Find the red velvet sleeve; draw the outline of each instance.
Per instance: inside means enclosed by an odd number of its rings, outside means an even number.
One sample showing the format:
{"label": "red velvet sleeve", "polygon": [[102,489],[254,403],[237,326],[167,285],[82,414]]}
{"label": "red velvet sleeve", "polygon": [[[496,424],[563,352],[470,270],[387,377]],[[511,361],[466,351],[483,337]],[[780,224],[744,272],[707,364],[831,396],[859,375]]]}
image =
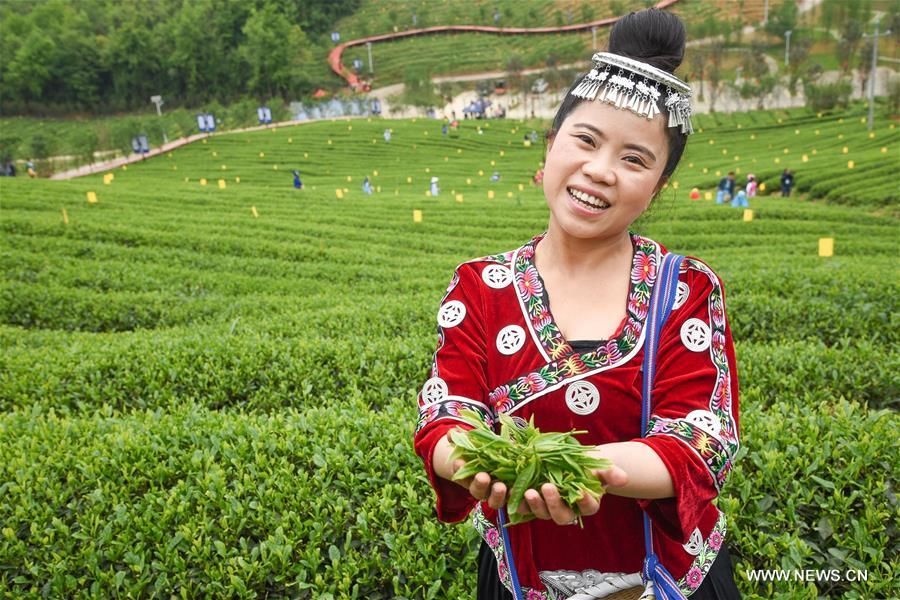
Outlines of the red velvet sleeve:
{"label": "red velvet sleeve", "polygon": [[673,480],[675,493],[673,498],[640,502],[655,524],[674,539],[686,542],[699,523],[703,511],[716,497],[724,484],[739,446],[738,389],[734,349],[725,311],[723,287],[715,273],[699,260],[687,258],[682,267],[675,306],[660,336],[650,419],[647,437],[637,440],[651,447],[660,457],[668,469]]}
{"label": "red velvet sleeve", "polygon": [[466,427],[459,418],[459,410],[470,409],[478,414],[490,424],[490,411],[487,405],[486,362],[486,342],[479,274],[475,265],[465,264],[457,269],[439,308],[437,319],[438,329],[438,341],[432,364],[430,377],[423,386],[418,396],[419,412],[418,425],[414,440],[415,451],[422,459],[430,482],[436,494],[436,507],[438,518],[449,523],[463,520],[477,501],[463,488],[436,475],[432,462],[434,449],[441,437],[454,427]]}

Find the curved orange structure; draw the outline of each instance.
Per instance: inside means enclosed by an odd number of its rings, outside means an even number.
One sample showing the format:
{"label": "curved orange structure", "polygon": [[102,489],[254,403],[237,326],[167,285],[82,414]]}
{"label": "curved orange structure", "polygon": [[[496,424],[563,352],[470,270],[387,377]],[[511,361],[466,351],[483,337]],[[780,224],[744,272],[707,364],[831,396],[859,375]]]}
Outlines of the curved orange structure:
{"label": "curved orange structure", "polygon": [[[426,28],[366,37],[353,40],[340,44],[331,50],[328,56],[329,65],[334,72],[346,80],[354,91],[359,91],[365,89],[365,84],[357,75],[346,69],[342,63],[342,54],[346,48],[382,41],[387,41],[416,36],[441,33],[460,32],[490,33],[500,35],[518,35],[547,34],[588,30],[594,27],[603,27],[611,25],[617,21],[619,17],[611,17],[586,23],[555,27],[527,28],[505,28],[486,26],[438,26]],[[663,9],[674,4],[680,0],[662,0],[656,4],[654,8]]]}

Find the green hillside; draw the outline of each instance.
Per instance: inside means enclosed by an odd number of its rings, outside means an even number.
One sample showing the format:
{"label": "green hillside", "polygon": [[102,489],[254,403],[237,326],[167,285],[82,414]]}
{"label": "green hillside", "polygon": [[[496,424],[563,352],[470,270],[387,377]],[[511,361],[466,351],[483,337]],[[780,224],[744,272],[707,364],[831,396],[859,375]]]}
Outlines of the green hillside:
{"label": "green hillside", "polygon": [[[476,542],[468,526],[447,527],[434,522],[431,492],[411,447],[417,390],[424,380],[435,341],[434,314],[453,267],[468,258],[514,248],[547,225],[542,192],[529,183],[543,150],[522,144],[532,124],[465,121],[445,139],[436,120],[386,121],[329,121],[240,135],[221,135],[115,172],[108,185],[100,175],[65,182],[0,178],[0,345],[0,595],[13,597],[204,596],[331,598],[471,598]],[[881,120],[870,143],[856,118],[774,113],[731,116],[718,127],[703,118],[678,175],[637,229],[678,251],[705,258],[725,282],[740,375],[744,453],[723,496],[739,587],[747,598],[891,597],[897,573],[893,491],[897,488],[898,305],[896,216],[874,214],[882,175],[870,161],[896,159],[897,133]],[[868,174],[846,206],[764,196],[754,200],[751,223],[738,210],[686,198],[691,185],[710,190],[720,169],[751,166],[770,183],[788,156],[803,190],[831,175]],[[866,569],[869,580],[798,584],[749,582],[746,569]],[[819,238],[835,239],[835,257],[818,257]],[[306,189],[292,190],[290,170],[300,169]],[[441,196],[427,196],[430,177],[440,177]],[[378,190],[368,197],[359,188],[368,175]],[[857,169],[838,168],[859,153]],[[381,137],[385,128],[394,129],[390,145]]]}

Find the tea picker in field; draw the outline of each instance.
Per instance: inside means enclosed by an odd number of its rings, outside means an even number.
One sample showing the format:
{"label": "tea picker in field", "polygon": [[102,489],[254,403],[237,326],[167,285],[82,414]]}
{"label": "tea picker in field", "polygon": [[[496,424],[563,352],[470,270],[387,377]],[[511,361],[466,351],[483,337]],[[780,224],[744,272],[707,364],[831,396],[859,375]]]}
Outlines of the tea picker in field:
{"label": "tea picker in field", "polygon": [[363,193],[370,195],[374,192],[370,181],[367,175],[363,180],[362,189]]}
{"label": "tea picker in field", "polygon": [[298,170],[293,170],[293,187],[298,190],[303,188],[303,184],[300,178],[300,174]]}
{"label": "tea picker in field", "polygon": [[717,188],[716,204],[722,204],[729,201],[734,197],[735,191],[735,176],[734,172],[729,172],[726,177],[723,177],[720,181]]}
{"label": "tea picker in field", "polygon": [[430,181],[430,191],[431,195],[435,197],[440,194],[439,181],[439,177],[432,177]]}
{"label": "tea picker in field", "polygon": [[747,193],[743,190],[738,190],[738,191],[731,203],[732,207],[744,208],[748,208],[749,206],[748,198]]}
{"label": "tea picker in field", "polygon": [[781,193],[782,197],[789,197],[792,189],[794,185],[794,178],[793,174],[790,170],[786,168],[783,173],[780,179],[781,189]]}
{"label": "tea picker in field", "polygon": [[748,198],[752,198],[756,196],[758,188],[758,183],[756,180],[755,175],[751,174],[747,174],[747,182],[745,190]]}
{"label": "tea picker in field", "polygon": [[[690,133],[690,88],[672,74],[683,58],[686,31],[676,16],[651,8],[621,18],[611,31],[608,52],[593,55],[593,69],[570,88],[549,131],[543,187],[550,214],[548,228],[517,249],[463,262],[455,271],[437,312],[438,341],[429,376],[419,395],[419,417],[414,443],[436,495],[437,518],[450,523],[468,518],[483,538],[478,561],[477,599],[520,598],[601,598],[619,589],[653,590],[656,598],[738,599],[725,542],[726,520],[715,504],[739,447],[737,383],[733,345],[725,311],[723,285],[711,268],[698,259],[670,254],[663,245],[630,230],[677,167]],[[513,476],[463,470],[468,463],[451,457],[463,431],[473,428],[462,409],[474,411],[488,428],[502,415],[533,424],[543,432],[576,432],[591,457],[609,459],[613,467],[583,474],[598,477],[607,490],[600,500],[588,493],[567,504],[560,494],[567,484],[553,474],[523,491],[513,483],[538,467],[525,453]],[[651,327],[651,309],[672,307],[663,327]],[[531,521],[505,527],[510,510]],[[642,403],[649,403],[647,426],[642,426]],[[656,361],[644,368],[645,353]],[[507,508],[511,496],[524,500]],[[645,545],[645,525],[652,542]],[[662,292],[671,304],[655,298]]]}

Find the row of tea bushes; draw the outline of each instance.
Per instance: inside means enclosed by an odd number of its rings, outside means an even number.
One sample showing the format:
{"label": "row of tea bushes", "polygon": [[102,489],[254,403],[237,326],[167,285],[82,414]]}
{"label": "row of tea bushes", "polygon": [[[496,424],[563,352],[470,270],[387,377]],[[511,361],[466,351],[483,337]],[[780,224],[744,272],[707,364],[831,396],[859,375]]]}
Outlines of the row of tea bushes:
{"label": "row of tea bushes", "polygon": [[[90,416],[66,417],[39,408],[0,415],[0,553],[5,567],[0,580],[0,592],[16,596],[84,597],[169,595],[186,598],[206,595],[239,597],[286,596],[304,598],[425,598],[472,597],[475,541],[469,526],[447,527],[434,522],[430,491],[409,446],[413,408],[406,399],[393,400],[377,411],[353,395],[296,411],[288,408],[275,414],[213,411],[188,403],[163,411],[136,411],[120,418],[103,411]],[[795,400],[770,402],[765,411],[746,411],[743,422],[745,452],[720,502],[728,515],[737,581],[742,589],[752,589],[748,569],[852,568],[868,571],[867,582],[833,581],[821,587],[775,583],[757,589],[752,598],[889,597],[895,589],[897,540],[895,487],[898,468],[894,442],[899,433],[895,414],[846,401],[825,401],[808,394]]]}
{"label": "row of tea bushes", "polygon": [[[433,350],[434,336],[402,331],[396,336],[383,330],[369,329],[369,339],[333,339],[322,336],[289,337],[252,330],[252,326],[237,324],[235,332],[210,329],[177,329],[166,332],[144,332],[124,336],[80,334],[69,336],[66,347],[52,343],[53,334],[32,337],[28,344],[16,340],[17,332],[10,328],[0,329],[0,339],[9,350],[0,361],[0,409],[9,411],[53,408],[61,413],[90,413],[107,406],[118,413],[146,409],[167,409],[187,398],[207,408],[237,408],[265,412],[314,406],[324,398],[339,400],[347,396],[360,396],[373,407],[381,407],[390,397],[412,398],[426,377],[427,359]],[[757,391],[753,405],[802,399],[808,394],[828,399],[853,398],[875,407],[896,407],[900,393],[900,357],[893,346],[869,340],[844,340],[832,347],[814,339],[747,343],[738,339],[737,346],[742,392]]]}

